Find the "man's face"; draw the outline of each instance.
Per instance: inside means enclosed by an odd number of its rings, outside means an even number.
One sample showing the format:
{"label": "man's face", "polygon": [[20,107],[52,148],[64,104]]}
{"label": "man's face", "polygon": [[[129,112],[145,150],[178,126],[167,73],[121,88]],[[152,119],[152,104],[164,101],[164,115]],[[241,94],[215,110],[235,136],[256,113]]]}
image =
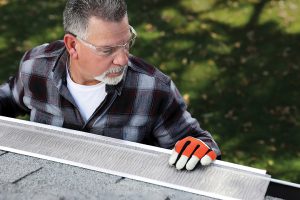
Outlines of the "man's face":
{"label": "man's face", "polygon": [[[128,18],[124,17],[122,21],[118,22],[108,22],[94,17],[90,18],[89,23],[87,34],[87,38],[85,40],[77,39],[76,48],[78,55],[78,59],[71,63],[72,73],[75,73],[76,78],[79,77],[82,83],[85,84],[90,85],[98,83],[98,81],[104,82],[110,84],[117,84],[121,80],[124,73],[124,70],[128,63],[128,50],[122,47],[114,48],[114,52],[110,53],[109,52],[110,47],[114,47],[117,45],[122,45],[126,43],[130,40],[131,36],[130,27],[128,23]],[[87,44],[91,44],[97,47],[97,50],[92,48]],[[102,51],[98,51],[99,48]]]}

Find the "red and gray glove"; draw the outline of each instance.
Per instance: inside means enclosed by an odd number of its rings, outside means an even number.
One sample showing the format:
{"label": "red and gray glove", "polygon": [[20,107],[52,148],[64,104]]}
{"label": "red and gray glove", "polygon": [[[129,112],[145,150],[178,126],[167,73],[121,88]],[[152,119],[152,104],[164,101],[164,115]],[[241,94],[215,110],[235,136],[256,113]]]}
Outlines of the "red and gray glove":
{"label": "red and gray glove", "polygon": [[213,161],[215,160],[217,156],[215,152],[208,147],[204,142],[199,139],[189,136],[181,140],[176,143],[169,160],[169,164],[171,165],[175,165],[178,170],[182,170],[185,166],[187,170],[193,170],[196,165],[199,161],[200,160],[201,165],[208,165]]}

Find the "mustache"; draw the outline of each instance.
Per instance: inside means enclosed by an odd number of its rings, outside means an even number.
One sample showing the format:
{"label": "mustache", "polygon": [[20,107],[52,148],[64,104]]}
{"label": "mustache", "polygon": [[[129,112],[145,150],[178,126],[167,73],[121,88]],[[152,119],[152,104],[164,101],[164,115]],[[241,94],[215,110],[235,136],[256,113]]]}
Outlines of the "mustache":
{"label": "mustache", "polygon": [[112,73],[118,73],[124,71],[127,66],[120,66],[118,67],[113,67],[104,72],[104,76],[105,75]]}

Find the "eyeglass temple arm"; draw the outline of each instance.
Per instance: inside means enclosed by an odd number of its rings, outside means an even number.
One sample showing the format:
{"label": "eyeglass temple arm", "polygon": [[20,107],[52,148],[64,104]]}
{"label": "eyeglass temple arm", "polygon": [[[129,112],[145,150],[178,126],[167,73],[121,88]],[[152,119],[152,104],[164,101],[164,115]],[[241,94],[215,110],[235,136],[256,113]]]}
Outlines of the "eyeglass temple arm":
{"label": "eyeglass temple arm", "polygon": [[66,34],[69,34],[77,38],[77,35],[71,32],[67,31]]}

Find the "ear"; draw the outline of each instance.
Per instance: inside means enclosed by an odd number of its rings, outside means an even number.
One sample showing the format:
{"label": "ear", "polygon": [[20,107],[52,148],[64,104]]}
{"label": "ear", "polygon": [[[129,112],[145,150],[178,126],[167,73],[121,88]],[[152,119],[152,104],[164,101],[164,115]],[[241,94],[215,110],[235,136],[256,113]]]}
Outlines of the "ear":
{"label": "ear", "polygon": [[71,34],[65,34],[64,38],[64,42],[67,50],[69,53],[71,58],[73,59],[77,59],[78,57],[78,53],[76,49],[76,46],[77,42],[76,37]]}

